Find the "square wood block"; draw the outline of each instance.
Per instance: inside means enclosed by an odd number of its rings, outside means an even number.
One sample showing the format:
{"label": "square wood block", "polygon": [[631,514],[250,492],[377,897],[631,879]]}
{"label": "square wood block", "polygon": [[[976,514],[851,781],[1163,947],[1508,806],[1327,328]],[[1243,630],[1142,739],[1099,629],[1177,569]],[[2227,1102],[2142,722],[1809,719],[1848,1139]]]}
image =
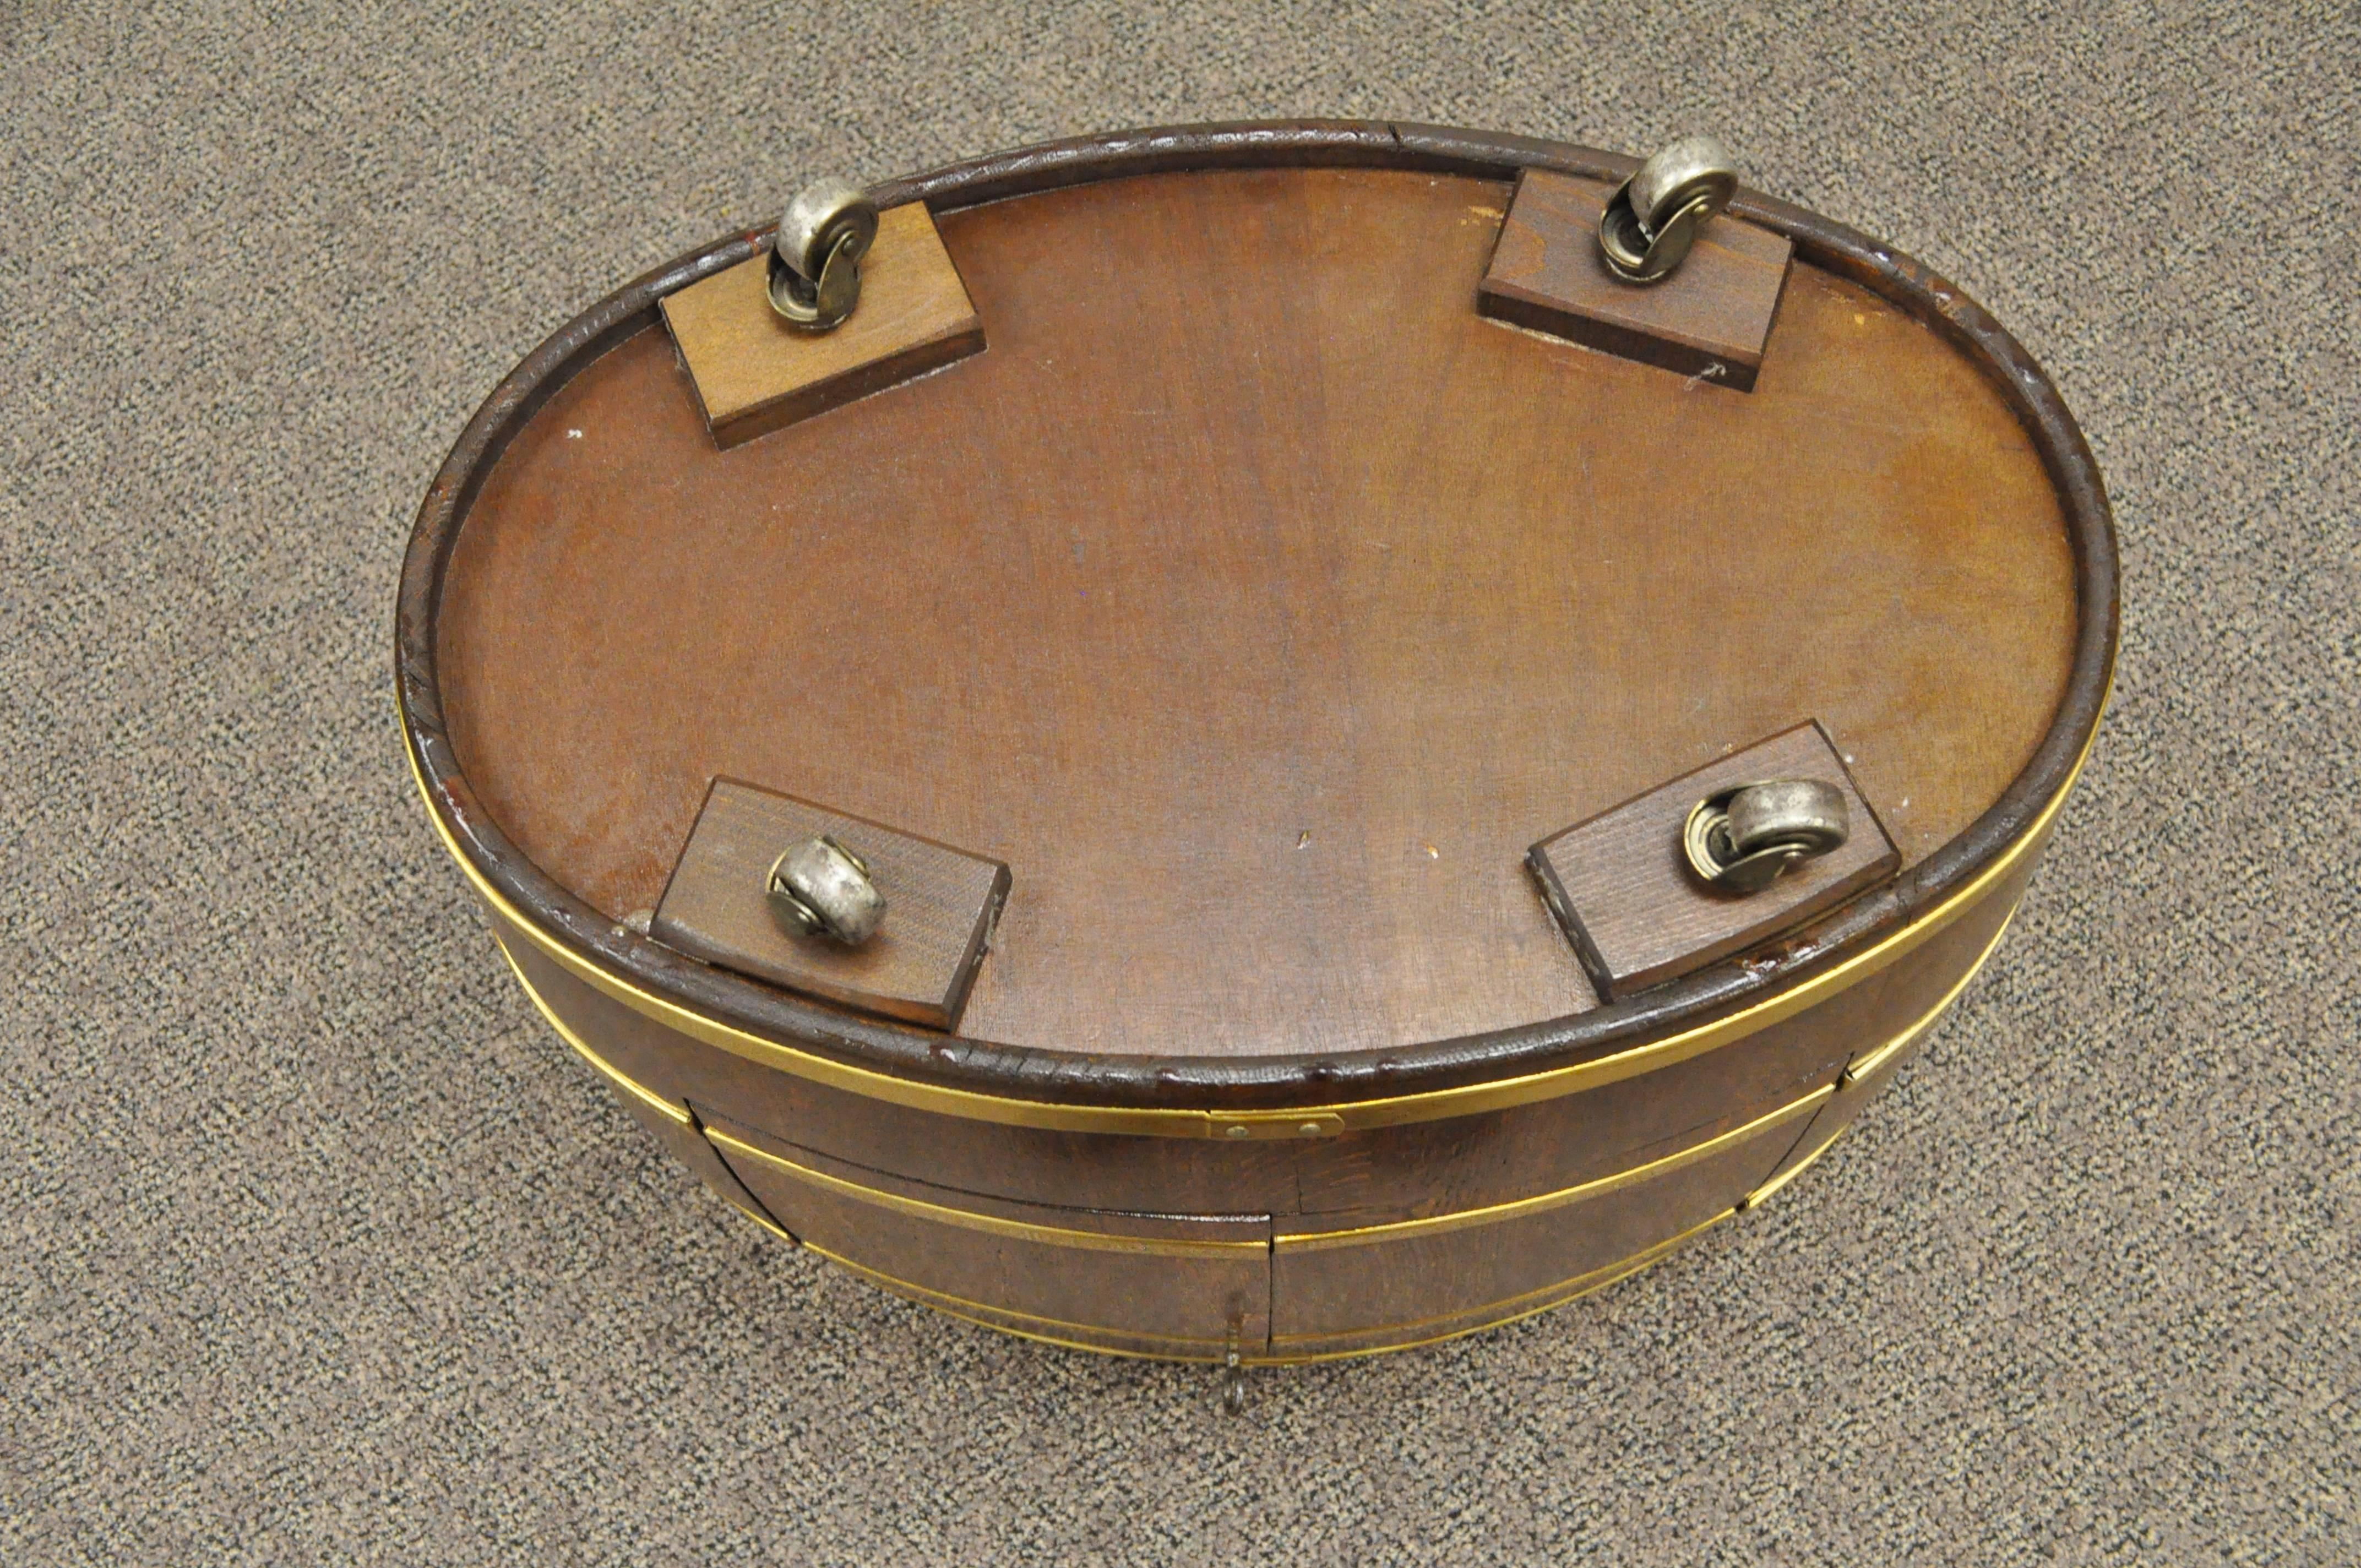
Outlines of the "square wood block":
{"label": "square wood block", "polygon": [[1792,245],[1786,238],[1724,214],[1700,231],[1686,261],[1665,280],[1643,286],[1624,282],[1609,272],[1598,247],[1598,223],[1616,188],[1611,184],[1531,169],[1521,172],[1478,295],[1480,313],[1745,392],[1755,385],[1791,261]]}
{"label": "square wood block", "polygon": [[861,299],[850,317],[827,333],[806,333],[780,318],[768,302],[768,251],[663,298],[660,304],[718,447],[727,448],[973,354],[985,346],[980,319],[924,203],[912,203],[882,211],[876,237],[862,262]]}
{"label": "square wood block", "polygon": [[[1603,998],[1612,1001],[1697,970],[1804,922],[1898,872],[1901,857],[1823,729],[1809,720],[1642,795],[1532,847],[1528,863]],[[1737,895],[1706,884],[1688,867],[1682,841],[1688,813],[1700,800],[1721,790],[1782,778],[1817,780],[1836,785],[1846,796],[1850,832],[1844,846],[1792,867],[1768,887],[1752,895]]]}
{"label": "square wood block", "polygon": [[[716,778],[650,924],[653,939],[712,964],[842,1004],[947,1030],[956,1028],[1011,881],[1007,866],[900,830],[733,780]],[[795,843],[826,833],[863,860],[888,907],[880,930],[857,948],[795,930],[774,916],[766,894],[767,873],[779,856]]]}

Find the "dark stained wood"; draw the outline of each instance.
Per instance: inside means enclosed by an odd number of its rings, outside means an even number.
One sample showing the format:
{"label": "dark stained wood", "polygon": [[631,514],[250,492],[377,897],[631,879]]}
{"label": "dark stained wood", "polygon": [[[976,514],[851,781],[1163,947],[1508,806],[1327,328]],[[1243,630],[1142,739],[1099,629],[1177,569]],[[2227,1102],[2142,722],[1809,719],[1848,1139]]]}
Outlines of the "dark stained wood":
{"label": "dark stained wood", "polygon": [[1521,176],[1478,295],[1483,314],[1740,391],[1753,390],[1787,276],[1794,246],[1785,236],[1728,215],[1717,216],[1698,236],[1687,258],[1673,275],[1651,285],[1631,285],[1613,277],[1600,256],[1596,233],[1615,186],[1530,169]]}
{"label": "dark stained wood", "polygon": [[[714,780],[649,927],[651,937],[697,958],[836,1002],[940,1028],[955,1029],[1011,881],[1006,866],[890,827],[735,780]],[[768,870],[788,846],[818,835],[830,835],[865,861],[888,907],[884,926],[856,948],[787,930],[774,916],[764,893]]]}
{"label": "dark stained wood", "polygon": [[1259,1349],[1268,1336],[1268,1215],[1162,1216],[1006,1202],[918,1183],[838,1161],[701,1112],[718,1151],[741,1180],[805,1243],[890,1280],[935,1294],[957,1310],[978,1306],[1029,1332],[1150,1354],[1216,1360],[1234,1325],[1244,1346]]}
{"label": "dark stained wood", "polygon": [[804,333],[780,318],[767,302],[768,251],[666,296],[661,306],[716,445],[727,448],[962,358],[984,347],[983,329],[925,205],[912,202],[881,212],[878,233],[862,267],[862,295],[851,317],[828,334]]}
{"label": "dark stained wood", "polygon": [[[1616,998],[1694,970],[1720,958],[1755,947],[1896,872],[1901,858],[1829,738],[1817,722],[1806,722],[1685,775],[1532,846],[1528,861],[1603,996]],[[1847,842],[1823,856],[1794,866],[1768,887],[1741,896],[1701,882],[1686,865],[1682,839],[1686,821],[1698,802],[1722,790],[1782,778],[1834,784],[1847,796],[1850,830]]]}
{"label": "dark stained wood", "polygon": [[[1470,308],[1505,193],[1493,182],[1318,169],[1123,181],[948,214],[940,222],[995,345],[957,369],[715,457],[660,338],[623,344],[574,378],[511,445],[469,515],[442,602],[446,712],[472,787],[534,862],[613,918],[652,905],[712,774],[764,780],[1005,861],[1022,878],[961,1027],[986,1042],[1115,1058],[1399,1050],[1579,1013],[1595,996],[1521,863],[1539,828],[1576,820],[1815,712],[1843,734],[1906,856],[1927,853],[1983,811],[2039,741],[2063,686],[2075,624],[2071,565],[2055,495],[2015,418],[1976,370],[1894,304],[1805,267],[1789,288],[1779,354],[1751,399],[1708,397],[1653,370],[1485,323]],[[1709,570],[1736,519],[1752,553],[1819,562],[1766,595],[1747,573]],[[855,714],[861,743],[812,748]]]}

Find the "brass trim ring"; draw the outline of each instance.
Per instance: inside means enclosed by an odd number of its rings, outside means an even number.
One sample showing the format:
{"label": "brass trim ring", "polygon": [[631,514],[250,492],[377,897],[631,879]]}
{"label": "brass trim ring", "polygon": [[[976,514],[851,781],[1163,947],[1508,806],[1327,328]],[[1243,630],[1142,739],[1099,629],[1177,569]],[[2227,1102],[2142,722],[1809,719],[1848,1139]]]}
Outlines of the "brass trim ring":
{"label": "brass trim ring", "polygon": [[1567,1188],[1467,1210],[1334,1231],[1274,1234],[1273,1250],[1298,1253],[1384,1243],[1519,1220],[1595,1199],[1669,1173],[1746,1144],[1823,1106],[1837,1091],[1834,1084],[1826,1084],[1750,1122],[1660,1157]]}
{"label": "brass trim ring", "polygon": [[[1482,1332],[1567,1305],[1654,1265],[1697,1236],[1741,1212],[1733,1207],[1632,1255],[1564,1280],[1501,1300],[1433,1317],[1364,1330],[1270,1336],[1268,1352],[1241,1354],[1240,1365],[1259,1367],[1294,1365],[1409,1351]],[[886,1291],[973,1326],[1053,1347],[1128,1358],[1220,1365],[1225,1358],[1226,1340],[1156,1334],[1054,1319],[967,1299],[899,1278],[806,1241],[802,1248]],[[1398,1343],[1286,1353],[1279,1345],[1313,1345],[1394,1332],[1413,1331],[1446,1321],[1457,1324],[1444,1331]],[[1096,1343],[1069,1334],[1093,1334],[1141,1343],[1206,1347],[1203,1355]],[[1499,1313],[1470,1323],[1457,1321],[1475,1313]]]}
{"label": "brass trim ring", "polygon": [[1034,1244],[1075,1249],[1152,1255],[1202,1257],[1266,1256],[1269,1251],[1268,1238],[1235,1241],[1147,1236],[1073,1229],[1016,1220],[934,1202],[862,1184],[802,1164],[707,1125],[703,1131],[709,1141],[725,1151],[747,1157],[806,1184],[840,1196],[922,1220]]}
{"label": "brass trim ring", "polygon": [[[926,1220],[1043,1245],[1161,1255],[1232,1257],[1260,1253],[1275,1265],[1281,1249],[1296,1254],[1508,1222],[1612,1192],[1748,1142],[1826,1105],[1840,1089],[1858,1081],[1851,1073],[1740,1126],[1651,1161],[1566,1189],[1453,1213],[1336,1231],[1272,1234],[1268,1241],[1227,1242],[1126,1236],[1031,1223],[913,1199],[818,1171],[696,1122],[689,1112],[608,1063],[558,1016],[501,943],[502,953],[528,997],[563,1039],[621,1091],[701,1134],[719,1149],[740,1152],[821,1190]],[[1499,1327],[1565,1305],[1653,1264],[1710,1226],[1759,1207],[1817,1162],[1849,1129],[1841,1128],[1805,1156],[1708,1220],[1615,1262],[1502,1300],[1367,1330],[1272,1336],[1272,1354],[1244,1356],[1245,1365],[1275,1365],[1356,1357],[1416,1348]],[[756,1213],[741,1210],[763,1229],[897,1295],[980,1327],[1058,1347],[1147,1359],[1221,1361],[1220,1340],[1155,1334],[1060,1320],[954,1296],[885,1274],[819,1245],[793,1236]],[[1996,948],[2009,922],[2005,919],[1959,981],[1916,1022],[1856,1060],[1872,1072],[1929,1031]],[[1400,1343],[1290,1354],[1277,1349],[1448,1323],[1456,1325],[1439,1333]],[[1175,1347],[1157,1351],[1100,1343],[1069,1334],[1089,1334]],[[1202,1357],[1174,1353],[1183,1345],[1206,1347]]]}
{"label": "brass trim ring", "polygon": [[[1839,1092],[1860,1081],[1850,1067],[1837,1080],[1730,1130],[1656,1158],[1564,1189],[1442,1214],[1325,1231],[1279,1232],[1279,1223],[1309,1222],[1313,1215],[1270,1216],[1274,1230],[1267,1243],[1123,1236],[1013,1220],[909,1197],[818,1170],[697,1122],[687,1109],[624,1074],[592,1049],[562,1021],[502,945],[502,951],[526,994],[564,1039],[622,1090],[721,1146],[739,1152],[823,1190],[920,1218],[1041,1244],[1115,1251],[1191,1255],[1262,1250],[1301,1252],[1382,1242],[1520,1219],[1612,1192],[1728,1150],[1823,1107]],[[1855,1059],[1872,1072],[1930,1031],[1996,948],[2009,923],[2004,920],[1958,981],[1912,1025]],[[1770,1197],[1827,1147],[1826,1143],[1802,1161],[1772,1177],[1740,1201],[1738,1210],[1752,1208]]]}
{"label": "brass trim ring", "polygon": [[684,1128],[695,1127],[694,1118],[684,1105],[675,1102],[624,1073],[594,1049],[567,1025],[531,982],[509,949],[506,941],[495,933],[495,943],[523,992],[561,1039],[628,1096],[646,1105]]}

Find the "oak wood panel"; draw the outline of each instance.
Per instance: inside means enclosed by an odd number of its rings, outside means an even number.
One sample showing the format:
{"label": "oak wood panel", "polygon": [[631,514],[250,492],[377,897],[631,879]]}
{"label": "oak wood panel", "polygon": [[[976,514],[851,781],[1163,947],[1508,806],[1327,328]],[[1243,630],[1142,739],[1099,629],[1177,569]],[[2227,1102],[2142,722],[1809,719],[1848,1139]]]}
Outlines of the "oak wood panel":
{"label": "oak wood panel", "polygon": [[829,333],[807,333],[781,319],[768,303],[768,251],[665,297],[663,311],[717,445],[727,448],[981,351],[985,339],[972,302],[924,204],[909,203],[881,212],[876,236],[862,264],[862,295],[852,315]]}
{"label": "oak wood panel", "polygon": [[1268,1337],[1269,1219],[1268,1215],[1179,1216],[1125,1213],[1006,1202],[894,1178],[784,1143],[698,1108],[722,1159],[767,1208],[807,1244],[880,1276],[994,1313],[1030,1319],[1050,1336],[1169,1354],[1217,1355],[1234,1326],[1243,1345],[1258,1348]]}
{"label": "oak wood panel", "polygon": [[[651,936],[692,956],[837,1002],[941,1028],[955,1028],[1010,882],[1007,867],[884,824],[874,823],[738,781],[716,779],[650,924]],[[767,902],[767,872],[788,846],[818,835],[830,835],[863,860],[888,905],[884,925],[858,948],[784,929]]]}
{"label": "oak wood panel", "polygon": [[[1280,170],[1141,178],[997,203],[941,220],[995,347],[960,368],[717,458],[661,335],[631,339],[561,389],[511,444],[472,510],[445,581],[440,639],[445,711],[475,790],[537,864],[614,915],[650,904],[709,773],[803,778],[813,730],[856,734],[798,788],[880,820],[914,821],[1011,863],[1020,882],[963,1027],[987,1040],[1131,1055],[1376,1049],[1563,1016],[1592,1000],[1517,861],[1532,838],[1814,711],[1843,736],[1906,858],[1927,853],[1985,807],[2037,744],[2062,688],[2076,618],[2059,505],[2020,425],[1974,368],[1906,313],[1811,267],[1795,269],[1773,355],[1752,398],[1696,397],[1671,377],[1484,323],[1469,308],[1503,202],[1500,183],[1370,170]],[[1785,576],[1779,593],[1697,566],[1737,536],[1766,556],[1843,564]]]}
{"label": "oak wood panel", "polygon": [[1480,308],[1487,315],[1745,393],[1754,388],[1789,269],[1794,246],[1784,236],[1725,214],[1700,230],[1686,260],[1672,276],[1648,285],[1633,285],[1612,276],[1600,255],[1597,230],[1615,186],[1539,170],[1521,173],[1480,291]]}
{"label": "oak wood panel", "polygon": [[[1826,733],[1809,721],[1720,759],[1534,845],[1528,860],[1602,995],[1612,998],[1695,970],[1721,957],[1754,946],[1890,876],[1900,867],[1898,853]],[[1850,836],[1837,849],[1792,867],[1767,888],[1741,896],[1704,885],[1687,866],[1681,836],[1690,812],[1702,799],[1732,787],[1785,778],[1834,784],[1846,796]]]}

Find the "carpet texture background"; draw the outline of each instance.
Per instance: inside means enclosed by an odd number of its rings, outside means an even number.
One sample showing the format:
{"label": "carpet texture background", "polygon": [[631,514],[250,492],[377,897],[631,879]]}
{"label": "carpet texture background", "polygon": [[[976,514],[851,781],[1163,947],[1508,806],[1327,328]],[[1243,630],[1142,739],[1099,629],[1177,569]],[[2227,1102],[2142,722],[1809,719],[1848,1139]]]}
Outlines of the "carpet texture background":
{"label": "carpet texture background", "polygon": [[[825,6],[90,5],[0,1],[0,1561],[983,1563],[986,1561],[2349,1562],[2361,1551],[2361,768],[2358,14],[2349,5],[1662,5],[1642,16],[1507,5]],[[1417,1354],[1258,1376],[1244,1418],[1224,1419],[1206,1371],[1087,1357],[994,1336],[905,1305],[770,1241],[665,1160],[519,995],[428,828],[400,759],[389,679],[391,589],[416,500],[477,400],[550,329],[631,274],[769,211],[799,171],[885,175],[1055,135],[1139,124],[1296,114],[1414,117],[1642,149],[1689,126],[1719,130],[1762,185],[1895,242],[1960,280],[2029,344],[2085,425],[2116,499],[2127,587],[2120,676],[2102,744],[2007,943],[1900,1084],[1807,1179],[1642,1277],[1534,1321]]]}

